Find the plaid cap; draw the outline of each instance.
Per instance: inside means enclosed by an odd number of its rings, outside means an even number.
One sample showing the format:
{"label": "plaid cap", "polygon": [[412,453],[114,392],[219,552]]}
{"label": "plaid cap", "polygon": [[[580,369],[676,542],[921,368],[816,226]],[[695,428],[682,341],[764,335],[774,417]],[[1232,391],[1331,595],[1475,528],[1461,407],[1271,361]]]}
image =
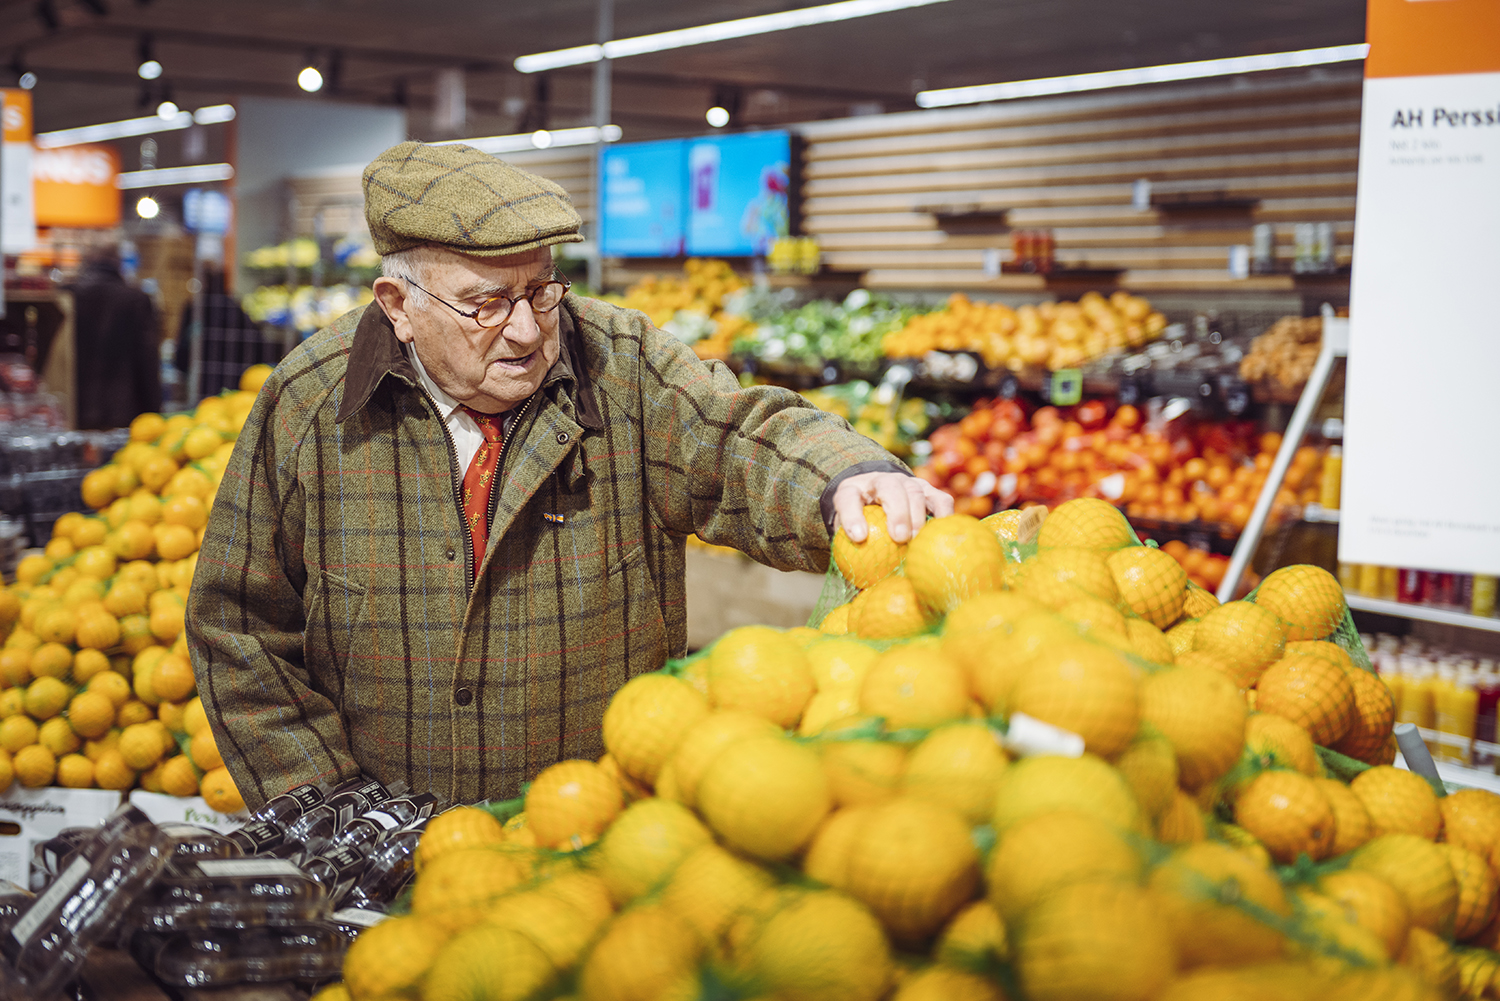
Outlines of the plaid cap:
{"label": "plaid cap", "polygon": [[429,145],[408,140],[381,153],[363,172],[366,220],[377,252],[384,255],[423,245],[434,245],[472,256],[503,256],[565,242],[579,242],[581,221],[562,187],[464,144]]}

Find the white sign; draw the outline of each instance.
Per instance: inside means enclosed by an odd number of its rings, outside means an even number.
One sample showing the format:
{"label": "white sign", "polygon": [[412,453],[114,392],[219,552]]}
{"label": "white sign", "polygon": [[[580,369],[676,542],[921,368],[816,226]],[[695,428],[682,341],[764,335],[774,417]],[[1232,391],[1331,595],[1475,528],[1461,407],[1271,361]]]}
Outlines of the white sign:
{"label": "white sign", "polygon": [[1500,267],[1500,72],[1366,78],[1364,92],[1353,269],[1339,557],[1344,562],[1474,573],[1500,572],[1500,391],[1500,311],[1495,307]]}

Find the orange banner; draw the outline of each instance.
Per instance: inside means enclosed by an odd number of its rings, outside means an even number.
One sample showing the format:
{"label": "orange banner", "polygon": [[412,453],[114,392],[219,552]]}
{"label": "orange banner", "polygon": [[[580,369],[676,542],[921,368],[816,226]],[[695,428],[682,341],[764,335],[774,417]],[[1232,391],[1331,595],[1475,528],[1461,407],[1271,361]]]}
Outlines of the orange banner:
{"label": "orange banner", "polygon": [[3,123],[3,142],[30,143],[33,137],[32,110],[31,92],[18,88],[0,88],[4,96]]}
{"label": "orange banner", "polygon": [[1500,72],[1500,3],[1495,0],[1367,0],[1367,39],[1371,47],[1364,66],[1367,77],[1399,77]]}
{"label": "orange banner", "polygon": [[38,149],[33,152],[33,186],[37,226],[56,226],[76,228],[109,228],[119,224],[121,215],[121,194],[115,183],[121,166],[119,156],[112,146],[88,144],[48,149]]}

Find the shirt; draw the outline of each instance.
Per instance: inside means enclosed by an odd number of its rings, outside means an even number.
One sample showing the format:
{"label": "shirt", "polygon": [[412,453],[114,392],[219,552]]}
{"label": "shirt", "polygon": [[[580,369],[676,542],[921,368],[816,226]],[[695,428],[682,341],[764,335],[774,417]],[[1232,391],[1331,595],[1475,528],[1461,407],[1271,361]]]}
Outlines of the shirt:
{"label": "shirt", "polygon": [[[406,354],[411,362],[421,388],[426,391],[442,417],[454,443],[460,477],[466,471],[484,440],[483,434],[478,425],[468,414],[460,403],[447,394],[433,381],[423,365],[413,345],[404,345]],[[514,414],[513,410],[502,415],[502,434],[508,432]]]}

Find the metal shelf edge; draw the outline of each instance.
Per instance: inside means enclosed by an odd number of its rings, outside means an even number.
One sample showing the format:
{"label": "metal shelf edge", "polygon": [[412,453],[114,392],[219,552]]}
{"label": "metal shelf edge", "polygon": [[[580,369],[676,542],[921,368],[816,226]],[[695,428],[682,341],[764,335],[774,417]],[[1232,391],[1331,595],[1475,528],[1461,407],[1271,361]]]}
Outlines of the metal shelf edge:
{"label": "metal shelf edge", "polygon": [[1374,613],[1433,622],[1492,632],[1500,632],[1500,618],[1484,618],[1464,613],[1419,605],[1407,604],[1346,593],[1346,601],[1350,609]]}

